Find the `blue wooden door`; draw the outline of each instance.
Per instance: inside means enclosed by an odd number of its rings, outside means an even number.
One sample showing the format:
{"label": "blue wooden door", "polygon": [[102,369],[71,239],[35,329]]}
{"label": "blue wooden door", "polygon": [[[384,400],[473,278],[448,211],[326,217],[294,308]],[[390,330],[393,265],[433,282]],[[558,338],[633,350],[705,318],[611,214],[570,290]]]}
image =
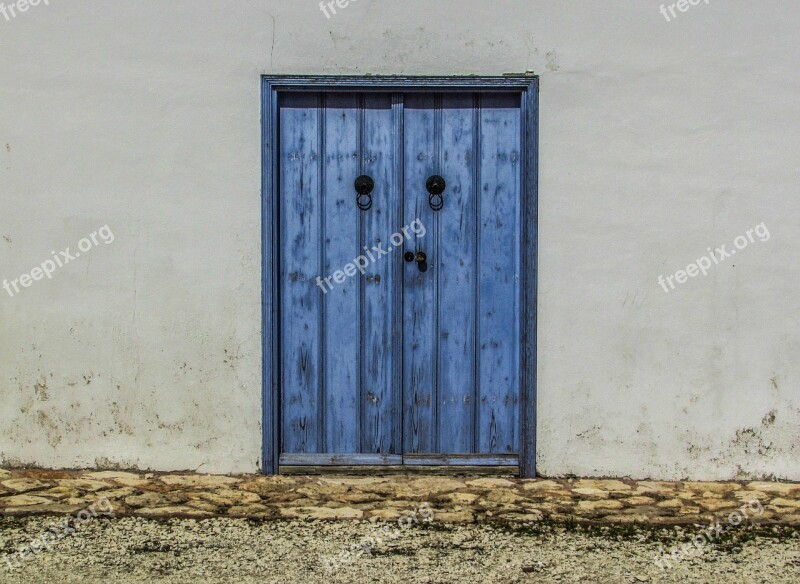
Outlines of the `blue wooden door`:
{"label": "blue wooden door", "polygon": [[[279,228],[281,464],[515,464],[519,450],[520,119],[519,95],[490,93],[419,94],[298,92],[282,95],[279,104]],[[436,174],[447,184],[440,197],[432,197],[425,185]],[[361,175],[372,180],[370,194],[357,199],[354,182]]]}
{"label": "blue wooden door", "polygon": [[[404,200],[405,220],[419,216],[429,233],[413,242],[414,250],[426,253],[428,270],[407,264],[404,273],[404,451],[407,463],[479,463],[490,461],[513,463],[519,449],[519,375],[520,125],[519,96],[501,94],[422,94],[405,96]],[[428,177],[441,176],[447,184],[441,199],[431,197],[425,186]]]}

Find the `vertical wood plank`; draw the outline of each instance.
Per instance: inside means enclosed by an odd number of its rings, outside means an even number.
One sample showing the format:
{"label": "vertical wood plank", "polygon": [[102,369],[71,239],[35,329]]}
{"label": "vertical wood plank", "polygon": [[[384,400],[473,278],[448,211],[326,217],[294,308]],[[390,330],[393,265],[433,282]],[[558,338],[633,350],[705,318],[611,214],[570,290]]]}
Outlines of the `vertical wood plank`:
{"label": "vertical wood plank", "polygon": [[280,114],[281,263],[281,305],[282,309],[281,356],[283,419],[283,452],[292,453],[318,452],[320,447],[318,397],[320,378],[320,313],[322,292],[316,283],[320,265],[320,193],[319,94],[290,94],[283,97]]}
{"label": "vertical wood plank", "polygon": [[277,96],[269,79],[262,77],[262,115],[262,309],[262,329],[263,333],[262,356],[262,472],[269,475],[278,473],[280,437],[278,433],[280,419],[277,374],[279,368],[277,360],[279,342],[277,316],[278,293],[276,288],[279,244],[277,239],[278,204],[278,159],[279,141],[277,135]]}
{"label": "vertical wood plank", "polygon": [[536,474],[536,437],[537,335],[538,225],[538,78],[530,79],[528,89],[523,95],[521,116],[523,121],[523,159],[521,200],[522,204],[522,222],[521,227],[523,235],[522,247],[521,316],[521,342],[520,473],[523,478],[534,478]]}
{"label": "vertical wood plank", "polygon": [[[403,363],[403,345],[404,333],[403,310],[403,286],[404,264],[403,255],[412,242],[407,238],[403,245],[403,249],[396,250],[397,258],[392,262],[393,270],[394,294],[392,316],[393,322],[392,347],[393,345],[392,415],[393,442],[396,446],[394,452],[402,456],[404,446],[403,431],[404,400],[403,391],[404,374]],[[403,219],[404,214],[403,201],[403,171],[404,149],[403,138],[404,98],[403,93],[392,93],[393,126],[393,153],[396,170],[393,177],[392,193],[394,193],[392,203],[397,223],[405,226]]]}
{"label": "vertical wood plank", "polygon": [[401,445],[395,442],[394,425],[400,423],[393,392],[401,390],[394,387],[393,352],[399,349],[394,343],[394,306],[397,299],[396,262],[402,261],[402,249],[394,250],[389,237],[401,228],[396,212],[396,173],[400,171],[395,155],[394,113],[391,94],[366,94],[363,99],[363,173],[372,177],[375,183],[372,208],[363,213],[363,245],[369,247],[380,246],[389,253],[381,256],[373,251],[377,261],[368,264],[363,280],[363,291],[362,404],[362,452],[388,454],[401,452]]}
{"label": "vertical wood plank", "polygon": [[427,230],[425,237],[416,237],[405,245],[407,249],[414,252],[424,251],[431,260],[426,273],[420,273],[415,262],[404,263],[404,399],[405,403],[404,424],[404,443],[406,453],[431,453],[436,451],[435,436],[434,402],[436,373],[434,365],[435,309],[435,273],[438,269],[436,257],[437,250],[433,249],[434,235],[434,221],[425,186],[427,179],[435,172],[436,156],[434,126],[434,94],[409,94],[405,96],[404,113],[404,225],[420,219]]}
{"label": "vertical wood plank", "polygon": [[[340,285],[331,280],[323,285],[327,292],[323,294],[324,308],[324,403],[325,453],[360,453],[359,420],[359,395],[358,354],[360,337],[359,306],[359,276],[346,278]],[[360,254],[358,234],[359,211],[355,202],[354,180],[359,175],[359,129],[358,100],[356,94],[330,93],[326,98],[324,133],[325,138],[323,208],[323,264],[320,277],[328,277],[344,267]]]}
{"label": "vertical wood plank", "polygon": [[476,272],[475,268],[476,224],[476,168],[475,143],[477,138],[475,112],[475,96],[471,94],[448,94],[442,98],[441,173],[447,184],[443,209],[437,213],[440,226],[440,242],[437,257],[439,269],[439,328],[437,341],[439,349],[438,416],[439,436],[438,453],[472,453],[474,449],[474,434],[473,413],[476,399],[475,358],[476,333],[475,320]]}
{"label": "vertical wood plank", "polygon": [[481,181],[479,209],[480,239],[478,251],[481,275],[478,306],[479,348],[479,384],[480,398],[478,414],[479,453],[515,453],[519,447],[518,413],[519,401],[519,329],[520,209],[520,96],[510,94],[487,94],[482,97],[480,119],[480,157],[479,170]]}

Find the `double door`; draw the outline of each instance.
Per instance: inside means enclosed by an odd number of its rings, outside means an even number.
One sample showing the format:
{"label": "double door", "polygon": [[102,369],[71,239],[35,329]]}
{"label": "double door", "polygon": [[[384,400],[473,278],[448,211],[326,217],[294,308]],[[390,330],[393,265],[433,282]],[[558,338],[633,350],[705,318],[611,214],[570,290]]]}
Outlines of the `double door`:
{"label": "double door", "polygon": [[298,92],[282,94],[279,101],[279,245],[278,260],[279,325],[280,465],[517,464],[520,441],[520,266],[521,126],[519,93],[394,93]]}

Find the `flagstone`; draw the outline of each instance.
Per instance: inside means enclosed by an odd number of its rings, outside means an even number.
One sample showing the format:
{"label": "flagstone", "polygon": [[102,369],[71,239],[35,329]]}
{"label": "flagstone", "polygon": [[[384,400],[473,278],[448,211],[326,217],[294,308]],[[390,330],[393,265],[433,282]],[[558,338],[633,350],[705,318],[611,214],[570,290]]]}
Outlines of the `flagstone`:
{"label": "flagstone", "polygon": [[581,510],[591,511],[606,510],[616,510],[624,508],[624,504],[616,500],[599,500],[597,501],[578,501],[578,508]]}
{"label": "flagstone", "polygon": [[49,484],[38,480],[25,478],[14,478],[7,480],[1,482],[2,486],[16,493],[23,493],[37,490],[49,487]]}
{"label": "flagstone", "polygon": [[769,482],[755,481],[747,484],[746,488],[750,490],[761,491],[767,493],[777,493],[785,495],[795,495],[800,496],[800,483],[789,483]]}
{"label": "flagstone", "polygon": [[513,487],[517,484],[507,479],[499,478],[481,478],[467,482],[466,485],[473,487],[484,488]]}
{"label": "flagstone", "polygon": [[37,505],[52,505],[54,502],[47,498],[36,496],[22,494],[0,498],[0,506],[5,507],[25,507]]}
{"label": "flagstone", "polygon": [[608,479],[585,479],[576,481],[575,486],[576,488],[597,489],[603,491],[628,491],[633,490],[631,486],[618,480]]}
{"label": "flagstone", "polygon": [[162,483],[169,485],[198,487],[203,488],[212,488],[226,486],[242,482],[241,478],[226,476],[204,475],[162,475],[159,478]]}

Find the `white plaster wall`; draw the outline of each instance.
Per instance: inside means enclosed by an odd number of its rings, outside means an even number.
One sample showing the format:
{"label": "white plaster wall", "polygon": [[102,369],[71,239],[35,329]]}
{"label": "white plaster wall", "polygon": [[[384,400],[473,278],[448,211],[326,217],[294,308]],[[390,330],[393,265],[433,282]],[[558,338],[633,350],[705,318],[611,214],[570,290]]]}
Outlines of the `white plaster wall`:
{"label": "white plaster wall", "polygon": [[[677,478],[775,477],[800,480],[800,358],[800,254],[798,178],[800,147],[800,13],[787,1],[710,0],[666,23],[656,0],[630,2],[510,0],[358,0],[327,20],[313,0],[242,0],[238,2],[50,0],[0,25],[0,278],[13,279],[107,223],[116,237],[12,298],[0,289],[0,464],[54,467],[126,467],[213,472],[255,472],[260,456],[260,185],[259,78],[260,74],[498,74],[531,70],[541,74],[539,381],[538,457],[540,474]],[[764,221],[772,237],[666,295],[656,281]]]}

